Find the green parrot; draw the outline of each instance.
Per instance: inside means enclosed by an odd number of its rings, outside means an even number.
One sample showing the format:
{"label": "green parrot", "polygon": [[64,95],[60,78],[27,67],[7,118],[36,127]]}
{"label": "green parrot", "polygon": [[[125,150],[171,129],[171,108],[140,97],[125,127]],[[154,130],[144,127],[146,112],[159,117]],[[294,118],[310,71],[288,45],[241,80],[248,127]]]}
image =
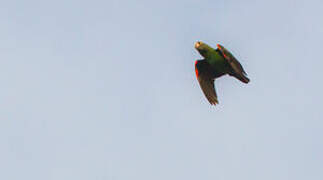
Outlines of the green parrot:
{"label": "green parrot", "polygon": [[247,76],[247,75],[242,66],[238,61],[229,51],[219,44],[217,44],[217,50],[204,43],[199,41],[194,44],[196,49],[205,59],[195,61],[195,70],[198,81],[203,92],[210,104],[214,105],[218,104],[217,96],[214,85],[214,80],[226,74],[227,74],[236,78],[244,83],[248,83],[250,81]]}

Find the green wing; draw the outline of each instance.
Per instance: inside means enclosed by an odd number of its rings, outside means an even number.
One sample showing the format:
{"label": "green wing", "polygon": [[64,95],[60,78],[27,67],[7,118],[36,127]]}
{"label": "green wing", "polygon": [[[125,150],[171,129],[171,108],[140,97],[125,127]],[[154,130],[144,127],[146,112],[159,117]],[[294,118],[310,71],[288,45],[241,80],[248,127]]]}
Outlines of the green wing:
{"label": "green wing", "polygon": [[215,74],[214,74],[213,70],[206,60],[199,60],[195,62],[195,70],[198,81],[203,92],[205,96],[211,105],[215,105],[218,104],[217,94],[216,93],[214,85]]}
{"label": "green wing", "polygon": [[233,71],[233,74],[229,74],[235,77],[241,81],[245,83],[248,83],[250,81],[248,77],[247,78],[247,74],[244,70],[242,66],[239,62],[229,51],[219,44],[217,44],[218,49],[219,49],[226,60],[227,60]]}

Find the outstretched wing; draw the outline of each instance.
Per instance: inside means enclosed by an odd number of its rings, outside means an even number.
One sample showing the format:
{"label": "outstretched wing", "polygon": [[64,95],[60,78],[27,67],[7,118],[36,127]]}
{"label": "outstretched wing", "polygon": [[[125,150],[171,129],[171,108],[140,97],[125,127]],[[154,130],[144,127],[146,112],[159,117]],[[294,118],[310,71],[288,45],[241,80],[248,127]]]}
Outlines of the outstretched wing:
{"label": "outstretched wing", "polygon": [[195,70],[198,81],[203,92],[210,104],[214,105],[218,104],[217,94],[216,93],[214,85],[214,80],[215,76],[212,67],[205,61],[207,60],[199,60],[195,62]]}
{"label": "outstretched wing", "polygon": [[219,44],[217,44],[217,46],[220,51],[224,57],[226,59],[233,70],[234,72],[234,74],[231,74],[240,80],[245,83],[248,83],[250,81],[247,76],[247,75],[242,66],[239,62],[229,51]]}

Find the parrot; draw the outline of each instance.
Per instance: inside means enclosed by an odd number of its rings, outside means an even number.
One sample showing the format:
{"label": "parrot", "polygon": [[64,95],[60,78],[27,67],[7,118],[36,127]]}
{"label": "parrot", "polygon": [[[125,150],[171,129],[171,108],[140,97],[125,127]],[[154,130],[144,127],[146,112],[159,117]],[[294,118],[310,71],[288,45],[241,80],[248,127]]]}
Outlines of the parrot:
{"label": "parrot", "polygon": [[218,44],[216,50],[204,42],[198,41],[195,44],[195,48],[204,59],[199,59],[195,61],[195,71],[197,79],[202,90],[205,96],[211,105],[219,104],[217,94],[215,89],[214,84],[215,79],[227,74],[234,77],[242,82],[247,84],[250,81],[245,71],[242,66],[236,58],[225,48],[222,45]]}

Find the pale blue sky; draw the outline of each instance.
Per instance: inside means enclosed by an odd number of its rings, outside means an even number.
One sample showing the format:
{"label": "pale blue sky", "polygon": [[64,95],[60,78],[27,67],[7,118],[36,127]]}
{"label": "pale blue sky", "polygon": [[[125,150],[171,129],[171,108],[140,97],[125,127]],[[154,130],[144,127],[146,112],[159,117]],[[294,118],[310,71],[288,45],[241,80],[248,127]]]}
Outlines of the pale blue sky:
{"label": "pale blue sky", "polygon": [[[30,180],[174,180],[305,180],[323,180],[323,140],[322,82],[323,2],[318,0],[222,1],[200,0],[175,1],[169,0],[158,1],[104,0],[83,1],[71,0],[39,1],[35,0],[23,1],[2,1],[0,8],[0,83],[0,180]],[[216,107],[210,106],[201,91],[194,73],[194,60],[201,58],[194,48],[194,43],[199,39],[213,46],[218,42],[231,51],[240,60],[252,81],[246,85],[228,76],[217,80],[216,84],[220,105]]]}

